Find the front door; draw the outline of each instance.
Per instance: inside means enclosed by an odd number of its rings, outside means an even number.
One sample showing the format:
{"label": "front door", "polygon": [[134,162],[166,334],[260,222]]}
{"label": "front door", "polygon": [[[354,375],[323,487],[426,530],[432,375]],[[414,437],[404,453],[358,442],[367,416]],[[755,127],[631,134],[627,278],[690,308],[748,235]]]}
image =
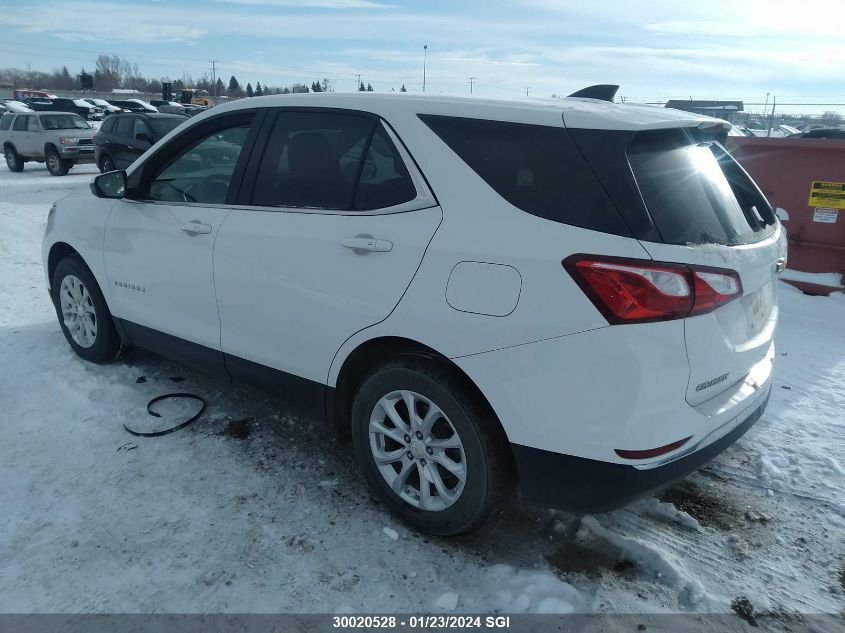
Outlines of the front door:
{"label": "front door", "polygon": [[389,131],[377,118],[363,114],[280,110],[274,122],[268,119],[266,149],[250,163],[238,203],[221,228],[215,247],[214,268],[226,365],[233,377],[283,390],[286,377],[304,378],[287,383],[301,393],[308,385],[325,384],[333,356],[349,336],[388,317],[408,287],[442,218],[441,210],[411,161]]}
{"label": "front door", "polygon": [[105,238],[105,261],[111,298],[110,306],[114,315],[123,320],[129,337],[142,346],[177,357],[181,360],[222,370],[222,359],[219,351],[220,332],[213,278],[213,247],[219,228],[230,211],[226,204],[229,188],[250,130],[250,115],[241,115],[234,119],[213,121],[199,128],[186,130],[187,139],[178,138],[144,165],[140,182],[127,198],[116,203],[108,220]]}

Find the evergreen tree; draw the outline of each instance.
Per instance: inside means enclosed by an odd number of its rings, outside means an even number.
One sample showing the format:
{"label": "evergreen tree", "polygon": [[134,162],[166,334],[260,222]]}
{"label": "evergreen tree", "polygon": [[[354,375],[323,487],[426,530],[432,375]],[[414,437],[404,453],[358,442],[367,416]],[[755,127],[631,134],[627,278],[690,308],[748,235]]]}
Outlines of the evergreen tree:
{"label": "evergreen tree", "polygon": [[257,82],[256,88],[255,91],[255,96],[263,96],[264,92],[260,83],[261,82]]}
{"label": "evergreen tree", "polygon": [[368,91],[372,92],[373,90],[373,89],[372,85],[368,83],[367,86],[366,91]]}
{"label": "evergreen tree", "polygon": [[216,87],[216,95],[220,96],[225,94],[226,90],[225,85],[222,80],[221,78],[217,78],[215,85]]}
{"label": "evergreen tree", "polygon": [[246,87],[246,96],[248,97],[252,97],[254,96],[253,87],[252,89],[251,83],[248,83]]}
{"label": "evergreen tree", "polygon": [[[234,75],[231,75],[229,82],[227,92],[230,97],[237,97],[241,96],[242,92],[240,85],[238,81]],[[175,89],[175,82],[174,87]]]}
{"label": "evergreen tree", "polygon": [[358,89],[360,91],[366,91],[366,88],[363,82],[360,82]]}
{"label": "evergreen tree", "polygon": [[404,83],[403,83],[400,89],[400,92],[407,92],[407,90]]}

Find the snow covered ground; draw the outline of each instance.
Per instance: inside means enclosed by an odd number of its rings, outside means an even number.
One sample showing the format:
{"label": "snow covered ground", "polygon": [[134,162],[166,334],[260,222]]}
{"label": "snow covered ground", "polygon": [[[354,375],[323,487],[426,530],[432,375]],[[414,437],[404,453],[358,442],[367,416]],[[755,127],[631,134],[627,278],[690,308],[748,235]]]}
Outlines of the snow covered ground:
{"label": "snow covered ground", "polygon": [[[843,612],[845,600],[845,296],[809,297],[782,283],[776,379],[770,407],[760,422],[736,445],[682,485],[626,510],[584,518],[515,504],[488,531],[451,541],[420,536],[394,520],[370,498],[347,446],[336,444],[328,427],[288,415],[279,404],[251,391],[228,389],[153,355],[137,352],[127,360],[102,367],[75,358],[59,331],[41,272],[40,241],[49,205],[72,189],[86,187],[95,169],[77,166],[66,178],[50,178],[43,166],[30,164],[22,174],[0,173],[0,612],[542,612],[669,613],[749,611],[792,623],[797,614]],[[153,439],[131,437],[121,425],[145,423],[145,404],[153,396],[178,389],[205,395],[210,407],[200,421],[178,433]]]}

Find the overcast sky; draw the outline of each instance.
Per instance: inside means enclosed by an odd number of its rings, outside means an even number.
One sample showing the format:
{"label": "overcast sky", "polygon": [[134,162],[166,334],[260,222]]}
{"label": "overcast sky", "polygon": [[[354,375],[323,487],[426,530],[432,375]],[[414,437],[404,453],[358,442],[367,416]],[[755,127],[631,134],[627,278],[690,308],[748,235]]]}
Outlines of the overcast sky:
{"label": "overcast sky", "polygon": [[197,77],[210,68],[209,60],[216,59],[224,80],[234,73],[242,83],[284,85],[329,77],[337,90],[354,90],[357,73],[379,91],[399,90],[403,82],[410,91],[422,90],[423,46],[428,43],[426,92],[469,93],[469,77],[474,77],[474,94],[499,97],[533,96],[563,95],[595,82],[621,84],[620,95],[636,101],[662,101],[668,98],[735,98],[764,102],[768,91],[781,102],[816,101],[845,103],[845,0],[709,0],[701,2],[678,0],[524,0],[520,2],[485,0],[411,2],[403,0],[97,0],[0,0],[0,66],[49,70],[66,64],[74,75],[82,66],[92,71],[97,53],[117,53],[139,64],[142,75],[177,78],[185,72]]}

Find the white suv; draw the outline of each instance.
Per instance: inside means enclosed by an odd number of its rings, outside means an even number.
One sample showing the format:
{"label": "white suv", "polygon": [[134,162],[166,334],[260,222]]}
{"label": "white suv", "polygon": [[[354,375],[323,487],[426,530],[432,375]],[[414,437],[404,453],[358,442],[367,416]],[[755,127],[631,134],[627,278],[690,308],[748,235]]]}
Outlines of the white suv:
{"label": "white suv", "polygon": [[525,500],[582,513],[614,508],[687,474],[737,440],[763,413],[770,391],[777,315],[776,272],[785,263],[785,234],[760,190],[720,144],[727,129],[717,120],[664,109],[577,98],[543,102],[511,102],[407,95],[311,94],[246,98],[187,120],[128,168],[95,177],[92,193],[65,198],[51,210],[43,244],[44,267],[63,332],[75,353],[92,362],[112,361],[133,344],[268,390],[350,435],[369,484],[390,509],[419,530],[444,535],[470,531],[485,521],[518,486]]}

